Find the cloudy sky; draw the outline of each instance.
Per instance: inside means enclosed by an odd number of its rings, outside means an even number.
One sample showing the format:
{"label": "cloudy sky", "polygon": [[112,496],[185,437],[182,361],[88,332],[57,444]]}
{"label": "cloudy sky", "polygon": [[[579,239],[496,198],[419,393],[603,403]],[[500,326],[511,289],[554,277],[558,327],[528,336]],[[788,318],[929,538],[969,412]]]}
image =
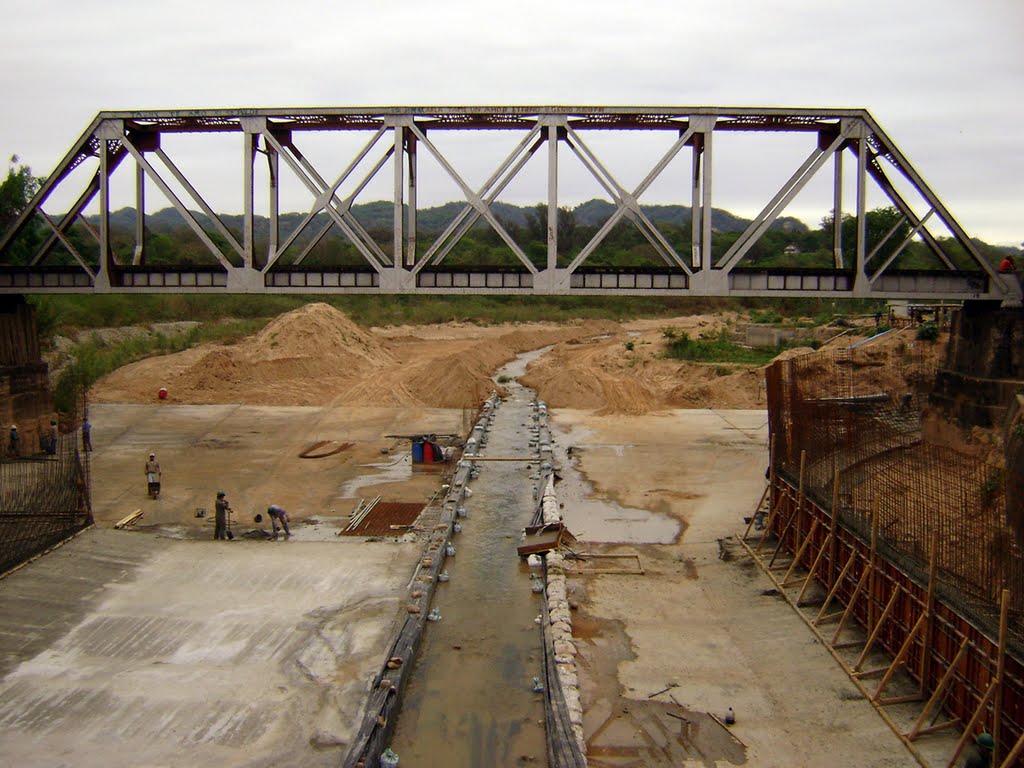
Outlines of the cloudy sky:
{"label": "cloudy sky", "polygon": [[[0,0],[0,25],[6,31],[0,53],[0,153],[16,154],[39,175],[48,174],[99,110],[297,106],[538,104],[866,107],[970,234],[992,243],[1019,245],[1024,238],[1024,155],[1018,139],[1024,130],[1024,4],[1019,0],[862,0],[856,4],[814,0],[629,0],[520,0],[500,3],[486,0],[392,0],[383,3],[258,0],[154,0],[32,3]],[[766,198],[719,201],[716,175],[716,204],[753,216]],[[731,188],[743,191],[747,182],[738,176]]]}

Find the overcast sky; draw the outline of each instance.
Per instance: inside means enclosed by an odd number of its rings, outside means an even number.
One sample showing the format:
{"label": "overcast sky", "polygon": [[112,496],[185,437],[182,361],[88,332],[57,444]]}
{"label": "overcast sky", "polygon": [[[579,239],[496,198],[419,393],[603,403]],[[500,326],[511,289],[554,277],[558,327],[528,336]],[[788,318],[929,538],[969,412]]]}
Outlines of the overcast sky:
{"label": "overcast sky", "polygon": [[[299,106],[534,104],[866,107],[970,234],[992,243],[1019,245],[1024,238],[1024,53],[1024,3],[1019,0],[862,0],[856,4],[826,0],[719,0],[700,2],[677,0],[521,0],[499,3],[482,0],[392,0],[380,3],[261,0],[154,0],[32,3],[0,0],[0,26],[5,30],[0,59],[0,154],[16,154],[39,175],[47,175],[100,110]],[[718,175],[715,203],[752,217],[767,198],[718,200]],[[747,182],[738,177],[731,187],[743,190]]]}

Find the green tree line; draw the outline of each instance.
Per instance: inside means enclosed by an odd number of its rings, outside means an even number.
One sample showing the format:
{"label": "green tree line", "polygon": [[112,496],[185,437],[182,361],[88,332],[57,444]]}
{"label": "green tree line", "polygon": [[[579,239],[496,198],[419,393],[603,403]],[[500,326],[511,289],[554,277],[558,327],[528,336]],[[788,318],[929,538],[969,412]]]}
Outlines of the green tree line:
{"label": "green tree line", "polygon": [[[793,218],[779,218],[753,245],[740,265],[750,267],[775,268],[785,267],[828,268],[833,266],[834,217],[830,213],[813,229]],[[144,259],[149,265],[212,266],[218,261],[176,211],[170,208],[146,216]],[[312,267],[366,267],[366,259],[325,213],[319,213],[277,262],[282,268],[300,263]],[[644,268],[665,266],[665,262],[635,223],[624,216],[610,231],[585,264],[590,267]],[[478,266],[519,269],[523,266],[496,229],[480,217],[450,252],[442,264],[453,267]],[[516,206],[498,202],[491,207],[496,219],[536,267],[543,268],[547,262],[547,206]],[[609,201],[592,200],[572,208],[558,209],[558,265],[564,267],[587,245],[616,209]],[[865,221],[869,253],[881,242],[867,266],[869,272],[884,263],[912,231],[909,224],[893,206],[868,211]],[[7,232],[43,181],[12,156],[6,179],[0,187],[0,232]],[[691,251],[691,210],[681,205],[641,206],[662,236],[685,261]],[[384,254],[391,254],[393,203],[382,201],[353,206],[352,213]],[[417,253],[423,256],[466,204],[454,202],[417,211]],[[713,213],[712,254],[716,261],[728,251],[750,222],[718,208]],[[111,215],[110,245],[123,263],[130,263],[135,246],[135,210],[125,208]],[[26,264],[50,230],[43,221],[32,221],[9,247],[5,262],[11,265]],[[940,268],[942,264],[925,243],[915,239],[900,253],[891,267],[898,269]],[[98,248],[93,233],[80,221],[71,227],[67,237],[75,249],[92,263],[98,263]],[[856,217],[845,213],[841,219],[843,258],[847,268],[855,262]],[[196,214],[206,234],[231,263],[242,263],[227,240],[203,214]],[[270,244],[270,225],[266,217],[255,217],[255,249],[259,261],[265,265]],[[973,262],[954,239],[938,238],[957,266],[969,270]],[[280,216],[280,242],[285,241],[305,217],[296,213]],[[979,251],[995,265],[1012,249],[976,241]],[[237,242],[242,240],[243,217],[224,214],[222,220]],[[59,243],[45,264],[75,264],[72,255]]]}

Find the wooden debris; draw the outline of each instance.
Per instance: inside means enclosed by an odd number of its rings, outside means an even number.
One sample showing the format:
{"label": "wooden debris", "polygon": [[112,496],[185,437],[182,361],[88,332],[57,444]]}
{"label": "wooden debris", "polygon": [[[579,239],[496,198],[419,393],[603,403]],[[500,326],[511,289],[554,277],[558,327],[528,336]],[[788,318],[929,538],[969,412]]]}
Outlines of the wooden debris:
{"label": "wooden debris", "polygon": [[137,509],[113,525],[115,529],[122,529],[133,525],[142,517],[144,513],[142,509]]}

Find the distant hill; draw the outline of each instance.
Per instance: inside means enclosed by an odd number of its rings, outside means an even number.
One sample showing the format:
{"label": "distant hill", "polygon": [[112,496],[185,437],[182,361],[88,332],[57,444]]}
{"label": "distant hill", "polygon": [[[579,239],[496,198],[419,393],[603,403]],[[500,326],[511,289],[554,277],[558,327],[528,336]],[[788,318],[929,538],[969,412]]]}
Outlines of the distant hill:
{"label": "distant hill", "polygon": [[[464,202],[452,201],[439,206],[418,209],[417,228],[421,234],[440,234],[465,206]],[[379,229],[389,230],[393,223],[394,205],[389,201],[378,201],[353,206],[352,213],[368,230]],[[612,215],[615,209],[614,204],[605,200],[593,199],[571,209],[578,226],[598,227]],[[691,218],[691,207],[680,205],[642,205],[641,210],[655,224],[689,225]],[[491,206],[496,218],[504,224],[516,228],[527,226],[537,206],[519,206],[495,201]],[[188,227],[174,208],[166,208],[146,216],[147,225],[151,231],[172,234]],[[713,212],[713,229],[717,232],[743,232],[752,220],[736,216],[725,210],[716,208]],[[134,208],[123,208],[111,213],[111,227],[128,231],[135,226],[136,214]],[[781,217],[772,224],[771,229],[796,233],[809,232],[807,225],[793,217]],[[283,232],[290,232],[305,218],[306,213],[282,213],[278,219]],[[236,214],[222,214],[221,219],[230,230],[240,233],[243,223],[243,216]],[[269,218],[256,215],[254,225],[257,237],[269,234]],[[192,211],[195,218],[206,228],[211,224],[203,213]],[[328,215],[321,212],[316,217],[317,221],[326,221]],[[476,227],[489,226],[481,217],[477,222]],[[98,216],[91,216],[89,220],[98,224]]]}

